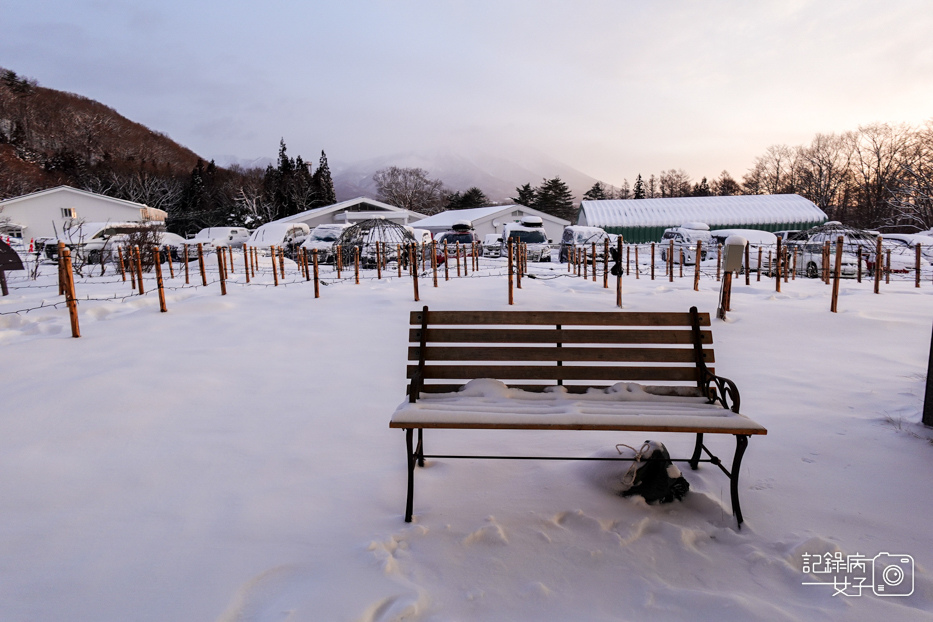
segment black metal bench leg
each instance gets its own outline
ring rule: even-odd
[[[405,428],[406,439],[408,476],[407,489],[407,496],[405,522],[410,523],[412,519],[413,507],[414,472],[416,461],[416,457],[413,451],[413,429]]]
[[[418,462],[418,467],[424,467],[424,460],[423,437],[423,429],[418,427],[418,440],[416,450],[415,452],[417,456]]]
[[[744,435],[736,435],[736,450],[732,465],[730,478],[731,482],[731,498],[733,513],[737,520],[738,527],[740,530],[743,519],[739,499],[738,485],[741,462],[744,453],[748,443],[748,436]]]
[[[698,433],[697,435],[695,447],[694,452],[689,462],[689,464],[692,470],[697,470],[699,465],[699,461],[701,457],[702,448],[703,444],[703,433]]]

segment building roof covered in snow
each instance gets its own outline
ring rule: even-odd
[[[398,207],[365,197],[361,197],[326,206],[313,209],[279,219],[273,222],[290,223],[305,223],[312,229],[320,224],[343,223],[352,223],[375,218],[382,218],[402,224],[412,224],[425,218],[424,214]]]
[[[665,228],[677,226],[689,221],[706,223],[712,228],[745,228],[772,231],[787,229],[805,229],[827,221],[827,215],[809,200],[795,194],[753,195],[614,200],[582,201],[577,224],[600,227],[610,232],[622,234],[628,242],[642,242],[659,240]]]
[[[503,205],[455,210],[448,210],[428,217],[418,222],[417,227],[429,230],[434,234],[450,230],[456,222],[466,220],[471,222],[475,232],[482,238],[486,235],[501,232],[505,224],[517,222],[524,216],[536,216],[541,218],[548,237],[554,239],[559,239],[565,226],[570,225],[568,221],[535,209],[518,204]]]

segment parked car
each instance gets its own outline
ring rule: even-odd
[[[789,250],[797,249],[797,272],[811,278],[818,278],[823,272],[823,249],[826,242],[830,242],[830,270],[834,269],[836,242],[839,237],[843,236],[843,252],[841,260],[841,278],[855,278],[858,274],[858,249],[862,248],[863,271],[873,264],[875,249],[876,236],[870,232],[845,226],[837,221],[830,221],[825,224],[797,234],[789,241]]]
[[[679,257],[679,251],[683,250],[685,264],[694,264],[696,260],[696,246],[698,241],[702,242],[700,262],[706,259],[712,238],[709,227],[706,223],[688,222],[679,227],[666,228],[662,236],[660,252],[661,261],[667,261],[667,256],[669,249],[669,241],[673,239],[675,257]]]
[[[509,241],[516,243],[523,243],[527,251],[527,260],[533,262],[551,262],[550,243],[543,225],[543,220],[536,216],[523,216],[521,221],[516,223],[508,223],[504,225],[500,250],[501,255],[507,255]]]
[[[482,242],[483,252],[483,256],[486,257],[496,258],[501,256],[502,234],[492,233],[485,236]]]
[[[244,227],[211,227],[200,230],[194,237],[185,240],[189,258],[197,258],[198,244],[201,244],[203,252],[210,252],[219,247],[226,247],[241,248],[249,238],[250,232]]]
[[[329,223],[316,226],[302,243],[301,248],[306,249],[310,252],[316,250],[318,255],[318,259],[319,263],[333,263],[335,258],[335,249],[336,243],[342,233],[351,224],[343,223]]]
[[[99,263],[102,255],[107,259],[111,250],[122,244],[121,240],[125,240],[125,236],[132,234],[140,235],[152,232],[159,236],[165,233],[161,223],[120,222],[77,222],[64,230],[58,239],[47,240],[43,246],[43,252],[48,259],[57,260],[58,256],[58,241],[64,242],[66,248],[70,249],[74,257],[81,261],[89,263]]]
[[[933,237],[926,235],[914,234],[886,233],[882,235],[883,244],[892,249],[892,264],[894,261],[894,255],[897,254],[915,262],[915,250],[918,245],[921,249],[921,257],[928,263],[933,263]]]
[[[604,257],[605,249],[605,241],[609,239],[611,247],[613,244],[613,236],[602,229],[597,227],[591,227],[579,225],[571,225],[564,228],[562,236],[559,251],[559,261],[563,263],[568,261],[572,248],[582,246],[587,248],[591,253],[592,245],[595,242],[597,251],[597,257]]]
[[[732,235],[740,236],[746,239],[748,243],[749,261],[750,265],[746,268],[752,271],[758,271],[758,256],[760,248],[762,259],[761,266],[763,274],[766,270],[770,274],[770,268],[769,257],[773,257],[773,253],[776,249],[777,241],[777,234],[766,231],[751,229],[718,229],[710,231],[713,243],[724,245],[727,238]],[[743,269],[745,268],[743,258]]]
[[[267,254],[272,246],[284,248],[290,256],[294,251],[310,234],[310,229],[308,225],[303,223],[286,223],[272,222],[261,226],[252,233],[246,243],[249,247],[258,249]]]

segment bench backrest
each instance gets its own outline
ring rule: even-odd
[[[571,391],[583,391],[591,387],[605,387],[621,381],[650,382],[672,385],[691,385],[705,392],[704,381],[714,362],[709,313],[697,313],[695,306],[688,312],[474,311],[430,311],[425,306],[422,311],[411,312],[407,377],[412,381],[409,387],[410,400],[415,401],[419,393],[452,392],[471,379],[494,378],[514,387],[534,390],[559,384]]]

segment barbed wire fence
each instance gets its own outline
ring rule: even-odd
[[[236,288],[315,287],[345,286],[374,281],[422,280],[435,287],[455,279],[509,279],[508,257],[490,257],[479,243],[444,249],[436,244],[423,244],[406,250],[399,243],[391,252],[377,244],[359,247],[361,258],[352,265],[339,265],[348,254],[331,253],[329,263],[318,262],[316,279],[311,279],[311,253],[296,252],[286,261],[280,248],[260,255],[257,249],[221,251],[222,257],[216,261],[207,260],[217,252],[207,253],[203,261],[205,280],[199,279],[201,267],[197,263],[185,274],[182,263],[176,259],[161,289],[168,292],[203,291],[222,283]],[[722,278],[722,247],[708,248],[698,265],[686,247],[663,244],[662,243],[622,244],[618,265],[623,279],[690,283],[694,280],[720,282]],[[831,286],[834,250],[820,249],[758,245],[748,253],[750,270],[744,268],[739,277],[747,282],[772,286],[779,277],[785,284],[807,276]],[[585,279],[613,292],[615,277],[607,274],[613,263],[606,258],[605,248],[576,246],[565,248],[568,262],[528,262],[518,246],[511,264],[518,291],[523,288],[522,280]],[[912,282],[918,287],[925,282],[933,292],[933,265],[921,248],[883,249],[880,267],[872,254],[843,251],[847,262],[856,261],[852,273],[843,275],[851,282],[872,283],[876,277],[885,285],[895,282]],[[10,294],[49,291],[37,303],[20,306],[10,303],[0,306],[0,316],[26,314],[45,309],[61,309],[68,305],[56,275],[59,263],[23,253],[27,270],[6,274]],[[158,296],[156,271],[142,273],[144,294],[133,288],[114,262],[103,265],[103,274],[78,276],[74,279],[76,303],[124,303],[129,300]],[[108,288],[115,290],[107,293],[81,293],[89,288],[97,291]],[[782,252],[782,262],[777,261],[777,253]],[[227,274],[226,262],[234,274]]]

